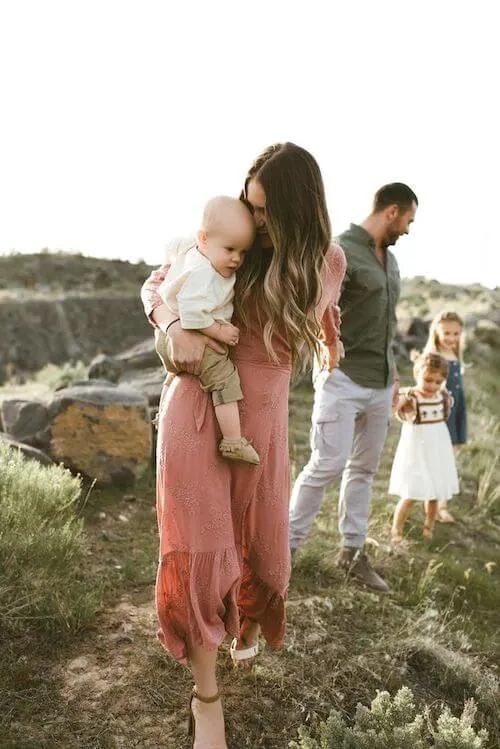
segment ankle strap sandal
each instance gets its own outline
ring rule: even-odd
[[[220,694],[218,691],[213,697],[205,697],[201,695],[197,692],[196,687],[193,687],[189,703],[189,713],[188,732],[188,736],[192,736],[192,747],[194,747],[195,739],[195,734],[196,724],[195,719],[192,708],[192,704],[194,699],[196,699],[206,704],[210,704],[215,702],[220,699]]]

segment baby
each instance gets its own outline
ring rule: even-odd
[[[217,419],[223,438],[219,446],[220,453],[227,460],[247,462],[256,465],[261,462],[253,446],[241,435],[238,401],[243,398],[238,373],[229,355],[229,349],[238,343],[239,329],[231,324],[235,278],[235,274],[244,261],[245,254],[252,244],[255,236],[255,226],[251,213],[241,201],[230,197],[220,196],[210,200],[205,206],[201,228],[196,235],[197,242],[180,248],[166,259],[172,264],[158,291],[172,315],[173,322],[179,319],[182,329],[197,330],[224,345],[224,353],[219,353],[206,346],[198,378],[203,389],[211,393]],[[156,349],[167,371],[176,374],[180,371],[171,361],[169,337],[156,329]]]

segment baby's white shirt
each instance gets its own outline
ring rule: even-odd
[[[230,322],[233,314],[233,304],[234,286],[236,278],[234,274],[229,278],[225,278],[214,269],[210,262],[198,249],[195,242],[185,242],[177,240],[168,245],[166,262],[172,264],[165,278],[158,288],[158,292],[173,315],[179,317],[182,329],[202,329],[208,327],[217,321]]]

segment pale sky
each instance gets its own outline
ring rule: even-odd
[[[89,255],[161,263],[168,238],[196,230],[204,200],[218,194],[238,194],[249,165],[262,149],[275,141],[290,140],[312,151],[322,168],[334,232],[338,233],[367,215],[374,191],[385,182],[406,181],[418,194],[420,205],[411,235],[397,243],[397,255],[403,276],[421,275],[449,282],[500,285],[500,249],[496,227],[499,198],[500,153],[498,7],[497,1],[423,0],[323,0],[231,0],[177,1],[137,0],[0,0],[0,251],[37,251],[43,248],[74,250]]]

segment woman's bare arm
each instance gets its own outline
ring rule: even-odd
[[[172,348],[172,360],[181,370],[194,374],[198,374],[206,345],[222,354],[224,349],[212,339],[196,331],[183,330],[180,325],[180,321],[172,322],[172,313],[164,303],[162,298],[158,292],[158,288],[165,278],[170,265],[166,263],[157,270],[152,272],[143,285],[141,291],[141,297],[146,314],[153,326],[157,327],[165,332],[168,325],[168,335],[170,339]]]

